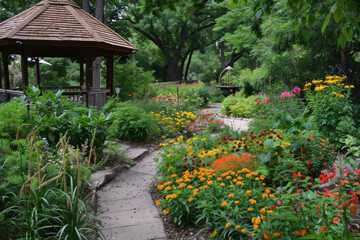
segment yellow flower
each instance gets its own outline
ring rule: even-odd
[[[172,189],[172,188],[173,187],[169,186],[164,189],[167,191],[168,191]]]
[[[169,209],[167,208],[166,207],[165,214],[168,214],[169,213]]]
[[[193,202],[193,197],[190,197],[188,200],[190,204],[192,200]]]
[[[191,140],[195,141],[198,140],[198,137],[195,137]]]
[[[229,194],[228,196],[229,198],[233,198],[234,196],[234,194]]]
[[[225,183],[221,183],[220,186],[225,186]]]
[[[354,88],[354,85],[345,85],[345,88]]]
[[[228,228],[232,225],[229,221],[225,226],[227,227],[225,228]]]
[[[238,226],[235,226],[235,229],[239,230],[241,228],[240,225],[236,225]]]
[[[229,204],[225,201],[223,202],[222,202],[221,206],[224,207],[225,207]]]
[[[244,229],[240,230],[244,233],[246,232],[246,229]]]
[[[247,190],[245,194],[245,196],[251,196],[251,190]]]
[[[264,194],[263,193],[262,198],[266,198],[270,196],[268,194]]]
[[[202,142],[206,141],[206,138],[202,138],[201,141],[204,141]]]
[[[207,181],[207,185],[213,185],[213,181]]]
[[[273,210],[269,210],[267,213],[271,214],[275,212]]]
[[[156,200],[156,206],[159,206],[160,205],[160,201],[158,200]]]
[[[217,181],[221,181],[222,179],[223,178],[219,177],[218,176]]]
[[[171,178],[174,178],[178,176],[177,174],[173,174],[172,176],[171,174]]]
[[[233,203],[238,204],[239,204],[239,201],[236,201]]]

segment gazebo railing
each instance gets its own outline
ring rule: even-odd
[[[48,89],[54,91],[61,90],[61,89],[64,90],[63,95],[67,97],[69,101],[78,102],[80,102],[86,104],[87,100],[86,100],[88,95],[89,96],[89,100],[88,102],[89,106],[96,106],[100,108],[106,103],[106,99],[110,92],[110,89],[106,89],[102,88],[98,89],[91,89],[88,94],[86,89],[81,89],[81,87],[63,87],[59,89],[59,87],[42,87],[41,89],[43,90]],[[6,91],[9,95],[10,99],[24,95],[23,91],[17,90],[6,90]],[[5,89],[0,89],[0,103],[2,103],[6,102],[5,93]]]
[[[12,89],[8,89],[6,90],[2,88],[0,88],[0,103],[5,103],[6,101],[6,94],[4,93],[8,93],[9,95],[10,100],[16,97],[24,96],[24,92],[22,90]]]

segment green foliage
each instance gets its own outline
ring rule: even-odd
[[[224,99],[222,103],[221,113],[226,115],[243,118],[252,118],[256,112],[260,110],[260,104],[263,105],[265,100],[264,97],[256,96],[251,96],[247,98],[245,98],[243,94],[239,93],[238,95],[238,93],[233,96],[231,95]],[[257,105],[257,101],[262,101],[258,103]]]
[[[23,100],[19,99],[14,99],[9,102],[5,104],[1,104],[0,107],[0,138],[9,139],[9,140],[17,138],[16,137],[18,129],[27,119],[27,112],[26,105]],[[21,133],[21,137],[25,136],[22,130]]]
[[[151,83],[155,81],[153,74],[153,71],[143,71],[143,68],[137,66],[133,63],[128,61],[126,64],[117,64],[114,69],[114,86],[115,88],[119,87],[121,89],[118,97],[122,100],[126,100],[135,98],[137,99],[141,99],[155,95],[154,90],[152,87]]]
[[[308,101],[308,113],[311,119],[319,130],[321,132],[326,136],[329,136],[332,142],[336,144],[337,147],[341,147],[340,143],[343,136],[356,134],[355,124],[353,118],[353,105],[350,100],[350,93],[351,89],[350,85],[343,86],[342,82],[344,79],[337,76],[329,76],[324,80],[313,80],[312,84],[308,82],[305,86],[306,94],[306,98]],[[314,90],[309,89],[313,83]]]
[[[116,108],[113,109],[113,121],[109,129],[112,138],[119,139],[134,141],[144,141],[152,139],[158,136],[158,129],[156,121],[154,117],[147,113],[143,110],[133,105],[129,102],[123,102],[116,105]]]
[[[82,148],[86,143],[88,147],[95,134],[94,143],[94,147],[101,156],[101,148],[108,135],[107,127],[110,122],[110,115],[99,114],[95,111],[96,115],[92,115],[92,109],[88,110],[84,115],[85,109],[80,107],[73,108],[73,104],[62,96],[62,91],[55,92],[47,91],[42,95],[40,97],[40,90],[33,88],[27,90],[27,98],[31,101],[32,111],[34,119],[28,122],[40,126],[45,125],[51,128],[40,128],[40,135],[47,140],[50,146],[55,147],[61,137],[67,134],[70,144],[76,147]]]

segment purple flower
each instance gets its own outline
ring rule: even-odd
[[[301,90],[298,86],[295,86],[293,90],[294,94],[300,94]]]

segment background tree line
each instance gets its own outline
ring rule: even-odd
[[[103,12],[103,22],[132,42],[139,50],[136,56],[138,71],[152,71],[156,81],[201,80],[207,82],[216,81],[222,69],[228,66],[234,67],[233,83],[248,86],[257,91],[273,84],[302,85],[313,78],[320,78],[327,74],[347,75],[351,84],[356,82],[360,74],[359,41],[359,4],[355,1],[340,0],[335,2],[328,0],[315,1],[283,0],[276,1],[266,0],[250,1],[220,0],[214,1],[198,0],[194,1],[186,0],[171,1],[149,0],[74,0],[81,6],[96,17]],[[16,0],[12,1],[0,0],[0,20],[4,20],[38,2],[37,0]],[[72,61],[62,64],[64,70],[70,72]]]

